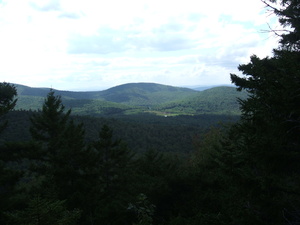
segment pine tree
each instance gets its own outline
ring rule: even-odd
[[[266,5],[274,14],[278,16],[280,24],[282,25],[284,29],[280,30],[271,31],[276,33],[275,34],[281,37],[280,43],[281,45],[280,47],[287,50],[292,51],[299,51],[300,49],[300,18],[299,20],[300,15],[299,4],[300,4],[299,0],[262,0],[262,2],[266,4]],[[273,3],[276,3],[279,2],[279,7],[275,4]]]
[[[3,115],[5,115],[8,111],[12,110],[15,106],[17,101],[16,97],[17,95],[17,90],[15,86],[5,82],[1,83],[0,84],[0,122],[1,120]],[[6,127],[7,123],[8,122],[2,122],[4,123],[0,123],[0,133]]]
[[[11,202],[11,198],[15,193],[15,186],[21,176],[20,172],[15,170],[12,168],[7,166],[7,162],[12,160],[8,152],[4,150],[5,146],[0,146],[0,197],[1,201],[0,206],[0,225],[5,223],[4,215],[3,215],[6,210],[10,210],[12,206]],[[7,121],[4,121],[3,116],[15,107],[17,101],[16,97],[17,95],[17,91],[15,86],[5,82],[0,83],[0,135],[7,125]]]
[[[113,224],[130,224],[130,220],[128,220],[128,212],[127,207],[132,196],[130,188],[131,184],[132,159],[133,155],[126,145],[120,140],[115,140],[113,136],[113,131],[106,125],[104,125],[99,133],[99,139],[93,143],[93,147],[95,154],[94,174],[96,175],[96,182],[93,188],[94,204],[95,216],[96,223]]]
[[[14,98],[17,96],[17,90],[15,86],[5,82],[1,83],[0,84],[0,115],[2,115],[6,113],[10,110],[12,110],[15,106],[17,101],[18,100]]]
[[[58,148],[62,143],[64,134],[67,128],[67,124],[71,111],[72,110],[68,110],[65,114],[64,109],[66,108],[62,105],[61,96],[55,96],[54,90],[50,90],[46,98],[42,107],[42,111],[34,115],[31,119],[32,126],[31,126],[30,130],[32,137],[36,140],[46,144],[47,145],[48,153],[49,154],[55,155]]]
[[[54,192],[60,200],[67,200],[66,204],[70,208],[83,206],[84,196],[88,191],[87,186],[88,169],[92,164],[92,157],[91,149],[86,147],[85,138],[85,132],[82,124],[76,124],[70,117],[71,109],[64,113],[65,108],[63,104],[60,96],[55,96],[54,90],[51,90],[46,98],[41,112],[39,112],[31,118],[32,125],[30,129],[33,139],[42,144],[42,149],[36,157],[40,160],[39,166],[37,171],[39,175],[45,177],[45,181],[41,191],[43,192],[47,191]]]
[[[9,219],[7,224],[36,225],[73,225],[77,224],[77,222],[80,216],[80,210],[74,210],[70,211],[66,209],[65,201],[55,200],[42,198],[39,196],[35,196],[29,201],[27,206],[23,210],[19,210],[14,212],[6,213]]]
[[[244,198],[245,209],[248,213],[250,218],[257,218],[251,223],[262,224],[294,224],[299,223],[300,199],[300,175],[300,168],[299,164],[300,156],[300,141],[299,137],[300,129],[300,85],[299,18],[299,0],[281,0],[281,10],[264,1],[279,18],[280,23],[290,29],[280,34],[281,40],[279,48],[274,50],[273,56],[261,59],[252,55],[250,63],[238,66],[245,76],[241,77],[231,74],[231,81],[241,90],[246,90],[250,96],[245,100],[240,100],[242,115],[240,124],[231,131],[236,134],[236,139],[232,140],[235,144],[229,148],[232,154],[240,153],[239,160],[243,159],[245,164],[240,170],[239,183],[247,184],[240,187],[248,194]],[[268,1],[272,3],[277,1]]]

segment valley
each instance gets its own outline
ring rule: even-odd
[[[109,125],[114,131],[115,137],[124,140],[134,152],[143,152],[150,149],[154,149],[163,152],[175,152],[180,154],[184,154],[193,151],[194,147],[194,141],[213,126],[218,126],[238,121],[240,113],[237,98],[246,98],[245,92],[237,92],[234,87],[216,87],[201,91],[185,88],[181,88],[149,83],[134,83],[118,86],[104,91],[92,92],[75,92],[54,90],[56,95],[60,95],[66,110],[71,109],[72,111],[71,116],[79,123],[83,123],[86,133],[86,142],[95,141],[98,137],[98,132],[104,124]],[[14,111],[10,112],[6,117],[9,125],[2,135],[2,141],[23,141],[30,140],[30,118],[36,111],[40,110],[50,89],[44,88],[32,88],[16,84],[18,95],[18,100]]]

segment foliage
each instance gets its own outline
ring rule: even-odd
[[[267,7],[269,7],[272,12],[276,15],[278,16],[280,24],[285,28],[284,30],[274,31],[281,39],[280,42],[281,46],[280,47],[286,50],[293,51],[299,51],[300,49],[300,27],[299,14],[300,16],[299,9],[299,0],[263,0]],[[274,5],[273,3],[277,3],[278,1],[279,3],[278,5]]]
[[[8,159],[7,160],[5,155],[4,155],[0,145],[0,196],[1,200],[0,207],[0,223],[2,223],[3,212],[8,209],[10,209],[11,201],[10,197],[15,193],[14,186],[18,180],[21,175],[19,171],[15,171],[7,167],[7,163]],[[17,99],[15,99],[17,93],[16,88],[12,85],[8,83],[2,82],[4,83],[0,83],[0,117],[1,121],[0,126],[0,134],[5,129],[7,125],[7,120],[2,123],[3,115],[7,113],[15,107]]]
[[[4,83],[0,83],[0,115],[2,115],[6,113],[10,110],[12,110],[15,106],[17,101],[15,98],[17,94],[17,91],[15,86],[8,83],[2,82]]]
[[[3,117],[3,115],[7,113],[15,107],[17,100],[15,98],[17,94],[17,91],[15,86],[5,82],[1,83],[0,84],[0,117],[1,121]],[[0,134],[7,125],[7,123],[5,122],[1,124],[0,125]]]
[[[93,174],[95,181],[92,193],[94,197],[95,207],[94,219],[95,223],[116,224],[127,224],[129,223],[124,221],[128,217],[126,206],[131,196],[129,188],[130,184],[131,170],[132,159],[133,155],[129,149],[119,140],[114,140],[112,130],[105,124],[99,132],[99,139],[93,143],[94,157],[94,167]],[[112,217],[116,218],[112,221]]]
[[[157,116],[149,114],[138,114],[136,115],[129,115],[112,118],[102,117],[78,116],[74,116],[70,115],[70,119],[77,123],[83,123],[83,128],[85,131],[85,141],[90,142],[96,140],[98,137],[98,132],[104,124],[108,124],[114,131],[115,138],[123,139],[134,152],[143,152],[151,148],[164,152],[176,152],[187,153],[193,151],[193,145],[192,141],[194,136],[201,135],[211,126],[218,126],[219,123],[233,123],[239,120],[239,116],[221,115],[212,115],[208,114],[196,116],[187,116],[165,117]],[[1,136],[0,143],[4,143],[6,141],[26,141],[30,140],[31,136],[29,128],[31,126],[29,118],[38,112],[22,111],[12,111],[7,114],[6,118],[8,122],[8,126],[3,132]]]
[[[299,222],[296,215],[300,208],[299,188],[300,184],[299,172],[300,148],[299,137],[300,129],[300,113],[299,108],[300,94],[299,90],[300,82],[299,63],[300,59],[299,46],[299,1],[280,1],[283,9],[277,9],[268,5],[280,18],[280,23],[286,26],[290,26],[291,30],[281,35],[281,47],[275,50],[273,56],[261,59],[255,56],[251,57],[250,63],[239,66],[239,70],[243,72],[244,78],[231,74],[232,82],[236,84],[239,90],[245,89],[249,94],[249,98],[245,100],[240,100],[242,115],[240,124],[232,131],[235,135],[234,145],[227,149],[231,150],[231,154],[239,154],[238,160],[242,160],[246,163],[240,168],[240,175],[234,179],[241,181],[241,191],[236,192],[241,196],[247,190],[247,195],[240,204],[244,204],[248,206],[242,212],[245,216],[246,210],[248,215],[243,223],[251,220],[257,224],[295,224]],[[290,217],[285,216],[292,212],[294,216]]]
[[[80,211],[78,210],[68,211],[65,206],[64,201],[44,199],[38,196],[37,196],[29,201],[28,206],[24,210],[6,214],[10,218],[8,224],[31,225],[75,225],[80,216]]]
[[[66,124],[69,116],[71,112],[69,109],[65,115],[64,111],[64,107],[61,101],[60,96],[55,96],[53,90],[49,92],[49,93],[43,105],[41,113],[33,115],[31,121],[32,125],[30,129],[32,135],[34,139],[47,143],[49,149],[54,151],[57,147],[54,145],[59,145],[62,136],[66,129]]]
[[[45,97],[39,96],[33,96],[19,95],[18,93],[18,102],[15,108],[17,110],[37,110],[41,109],[42,104],[43,105]]]
[[[128,210],[133,210],[137,216],[138,220],[138,222],[134,224],[137,225],[152,225],[153,220],[152,218],[154,214],[155,206],[149,202],[147,196],[141,193],[141,194],[138,195],[137,200],[135,203],[130,203],[128,207]]]

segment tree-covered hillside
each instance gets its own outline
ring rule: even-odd
[[[132,83],[130,84],[126,84],[111,88],[103,92],[103,96],[105,100],[115,102],[138,106],[151,106],[171,101],[183,99],[187,97],[192,96],[198,92],[191,89],[175,87],[158,84],[148,83]]]
[[[152,83],[130,83],[117,86],[106,90],[100,91],[91,91],[81,92],[67,91],[55,90],[55,93],[63,98],[68,99],[96,99],[119,103],[134,105],[149,105],[158,104],[169,101],[181,99],[185,97],[190,96],[196,93],[197,91],[190,89]],[[22,85],[16,84],[16,87],[18,92],[18,96],[31,96],[46,97],[47,93],[49,92],[50,88],[33,88]]]
[[[210,89],[199,92],[194,96],[187,98],[183,100],[166,103],[156,107],[156,110],[165,112],[167,115],[170,114],[172,115],[181,114],[184,112],[189,115],[210,114],[232,114],[239,115],[240,111],[238,101],[238,99],[244,99],[248,96],[246,92],[237,92],[235,88],[231,87],[216,87]]]
[[[158,115],[185,115],[216,114],[239,114],[239,107],[236,98],[245,98],[246,94],[237,92],[235,88],[231,87],[218,87],[199,92],[186,88],[179,88],[170,86],[148,83],[133,83],[118,86],[104,91],[96,92],[77,92],[55,91],[56,94],[61,96],[64,104],[67,108],[71,108],[75,114],[82,115],[105,116],[112,116],[127,115],[145,113],[152,113]],[[35,110],[40,109],[46,90],[21,86],[17,86],[18,94],[18,102],[15,109]]]

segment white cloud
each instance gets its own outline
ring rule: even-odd
[[[200,85],[229,83],[229,72],[236,72],[236,67],[241,63],[248,63],[250,55],[255,54],[261,57],[271,54],[271,49],[277,46],[274,38],[270,34],[259,32],[264,29],[268,29],[267,23],[275,24],[274,17],[264,14],[264,6],[261,1],[220,0],[201,3],[195,0],[178,1],[138,0],[121,1],[117,0],[106,1],[86,0],[10,0],[0,5],[0,77],[2,81],[20,83],[31,86],[53,86],[54,88],[71,90],[78,89],[82,90],[107,88],[118,84],[132,82],[153,82],[174,85]]]

